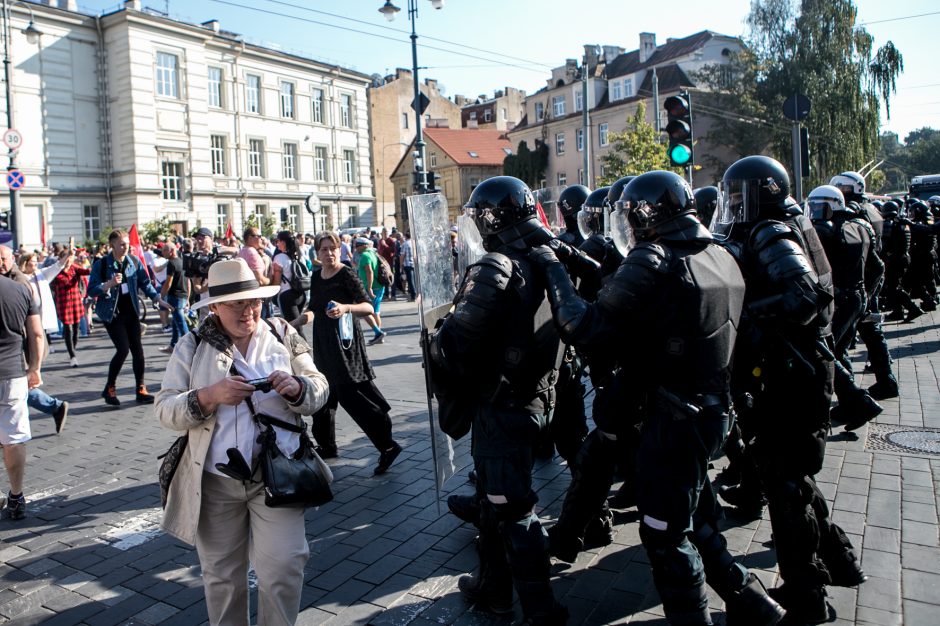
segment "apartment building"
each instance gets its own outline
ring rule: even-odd
[[[54,7],[21,2],[12,6],[11,85],[15,123],[25,139],[17,163],[27,177],[18,210],[19,240],[29,246],[73,236],[79,241],[97,238],[102,230],[167,217],[181,233],[203,225],[221,233],[230,222],[238,232],[250,214],[273,216],[278,224],[305,231],[375,224],[366,92],[370,79],[368,75],[248,43],[213,20],[200,25],[186,24],[142,9],[140,1],[128,0],[118,10],[98,17],[80,14],[71,0]],[[322,209],[316,217],[302,210],[307,196],[319,197]],[[30,19],[41,33],[38,43],[31,43],[23,31]]]
[[[455,95],[455,103],[461,107],[461,126],[467,128],[490,129],[504,131],[512,130],[522,119],[525,114],[525,91],[510,87],[496,90],[493,97],[489,98],[485,95],[481,95],[475,99],[470,99],[460,95]]]
[[[725,63],[742,45],[739,38],[704,31],[679,39],[669,39],[665,44],[657,45],[655,33],[639,33],[639,48],[628,52],[618,46],[585,45],[583,60],[568,59],[564,65],[554,69],[544,88],[526,98],[526,117],[508,134],[514,150],[524,140],[530,149],[538,142],[547,144],[550,157],[541,186],[561,186],[583,183],[593,189],[604,175],[600,158],[610,149],[610,133],[624,131],[629,117],[634,116],[638,102],[645,102],[648,122],[654,123],[656,114],[663,120],[662,101],[684,89],[691,90],[694,104],[697,85],[694,74],[705,65]],[[713,115],[693,105],[694,129],[696,137],[695,151],[697,156],[710,152],[722,155],[727,151],[722,146],[710,145],[704,138],[714,119]],[[693,172],[693,185],[698,186],[712,185],[721,175],[699,160],[704,167]],[[587,106],[591,123],[585,128],[583,122],[583,110]],[[654,79],[658,84],[659,103],[653,101]],[[585,149],[590,158],[585,172]]]

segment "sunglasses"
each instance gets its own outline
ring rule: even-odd
[[[234,447],[227,449],[226,453],[229,459],[228,463],[216,463],[215,468],[228,477],[238,480],[250,482],[258,482],[252,479],[252,471],[250,467],[239,449]]]

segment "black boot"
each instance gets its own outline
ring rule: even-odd
[[[566,607],[555,601],[554,596],[548,581],[540,582],[524,582],[517,579],[513,581],[523,612],[523,620],[521,624],[535,626],[563,626],[567,623],[569,615]]]
[[[613,542],[613,516],[610,510],[605,504],[600,515],[593,518],[587,525],[585,529],[583,542],[586,547],[593,548],[601,547],[609,545]]]
[[[786,623],[795,625],[800,624],[819,624],[829,620],[829,609],[826,599],[826,592],[824,587],[810,587],[798,588],[793,585],[785,584],[780,587],[768,590],[768,594],[786,610]]]
[[[713,626],[708,609],[706,592],[704,583],[685,589],[670,589],[657,585],[657,590],[663,605],[663,609],[667,620],[671,626]]]
[[[898,397],[899,393],[899,389],[897,381],[893,375],[878,378],[877,382],[868,388],[869,395],[876,400],[883,400]]]
[[[447,502],[448,508],[453,514],[464,522],[473,524],[476,528],[480,528],[480,507],[479,500],[476,494],[472,495],[459,495],[455,494],[448,497]]]
[[[743,483],[740,485],[735,485],[731,486],[723,485],[719,487],[718,495],[726,502],[735,508],[735,513],[740,517],[746,519],[757,519],[761,517],[767,502],[759,487],[748,487]]]
[[[726,626],[773,626],[777,624],[784,618],[785,610],[774,599],[769,596],[761,581],[753,574],[749,574],[748,582],[741,590],[734,592],[728,597],[724,598],[726,603]]]
[[[853,431],[863,426],[882,412],[883,408],[865,391],[861,391],[852,395],[844,403],[840,397],[839,404],[830,411],[831,420],[843,423],[845,431]]]
[[[508,575],[500,580],[490,577],[469,574],[461,576],[458,580],[458,588],[467,599],[478,607],[499,615],[509,614],[513,612],[512,601],[512,584]]]
[[[560,560],[570,563],[574,563],[578,554],[584,549],[584,543],[583,538],[573,533],[566,530],[564,526],[557,524],[547,530],[550,555]]]

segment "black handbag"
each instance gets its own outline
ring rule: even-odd
[[[329,468],[317,454],[305,430],[283,421],[263,415],[257,415],[258,422],[267,425],[260,437],[261,449],[259,459],[265,491],[265,505],[273,508],[286,507],[317,507],[332,501],[333,495],[330,485],[333,477]],[[277,445],[274,425],[300,434],[300,446],[293,455],[285,455]]]
[[[163,508],[166,508],[169,488],[173,478],[181,461],[188,444],[188,433],[177,438],[166,452],[157,458],[162,460],[159,469],[158,475],[161,492],[161,503]]]

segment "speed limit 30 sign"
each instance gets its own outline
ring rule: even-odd
[[[4,130],[2,139],[4,144],[11,150],[18,150],[22,144],[22,135],[18,130],[11,128]]]

